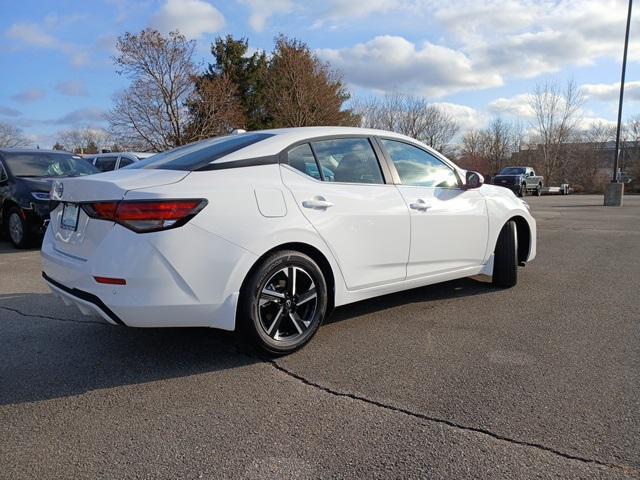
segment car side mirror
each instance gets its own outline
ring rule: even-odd
[[[465,177],[465,182],[464,189],[473,189],[481,187],[484,183],[484,177],[480,173],[473,171],[467,171]]]

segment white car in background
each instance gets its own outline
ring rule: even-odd
[[[288,353],[302,346],[311,338],[333,307],[385,294],[478,274],[493,275],[493,283],[507,288],[516,284],[518,267],[536,255],[536,224],[525,203],[507,189],[484,184],[481,174],[462,170],[428,146],[405,136],[385,131],[340,127],[311,127],[251,132],[210,139],[164,152],[123,170],[54,182],[51,194],[54,208],[42,247],[43,277],[53,292],[85,313],[96,312],[109,323],[138,327],[212,327],[226,330],[245,329],[260,347],[274,353]]]
[[[119,169],[155,155],[155,153],[145,152],[116,152],[112,153],[105,153],[92,155],[83,157],[98,169],[103,172],[111,171]]]

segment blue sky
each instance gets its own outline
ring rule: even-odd
[[[398,91],[420,95],[448,109],[465,128],[482,127],[494,116],[519,117],[526,123],[530,118],[525,96],[538,81],[551,78],[562,80],[573,78],[583,88],[587,98],[583,111],[585,125],[597,120],[615,121],[627,0],[521,0],[461,0],[453,2],[429,0],[315,0],[80,0],[0,0],[0,67],[0,121],[18,126],[36,143],[50,148],[58,131],[73,128],[105,128],[104,114],[111,106],[113,93],[127,85],[116,73],[111,60],[117,35],[151,26],[164,31],[178,29],[198,42],[198,60],[205,64],[210,61],[209,46],[216,35],[246,36],[252,48],[270,50],[278,32],[303,40],[324,59],[341,71],[354,97]],[[625,117],[640,113],[640,5],[633,15],[625,108]]]

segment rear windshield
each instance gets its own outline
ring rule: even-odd
[[[526,170],[525,168],[519,167],[506,167],[499,173],[502,175],[517,175],[524,174]]]
[[[153,156],[125,168],[130,169],[161,169],[193,171],[205,166],[214,161],[234,152],[272,136],[274,134],[260,133],[243,134],[226,136],[209,139],[176,148]]]
[[[16,153],[4,153],[3,157],[11,173],[17,177],[65,177],[89,175],[100,172],[86,160],[78,156],[64,153],[50,153],[46,152],[38,153],[14,152]]]

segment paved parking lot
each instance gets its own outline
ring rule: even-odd
[[[539,225],[539,257],[522,271],[518,287],[500,291],[481,281],[467,279],[396,294],[338,309],[311,344],[294,355],[274,361],[259,358],[231,334],[207,330],[139,330],[107,326],[52,298],[41,280],[38,250],[17,251],[0,242],[0,478],[374,478],[640,478],[640,197],[627,197],[623,209],[601,207],[601,196],[529,198]]]

